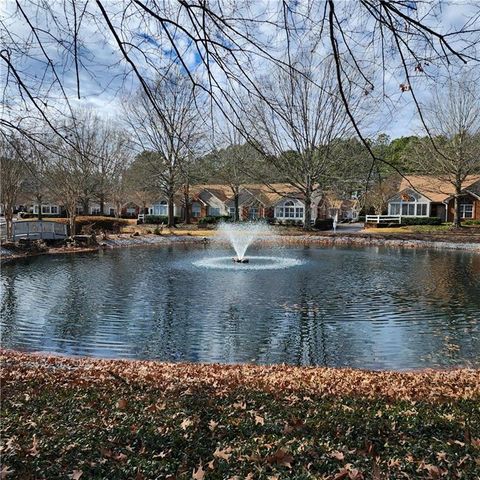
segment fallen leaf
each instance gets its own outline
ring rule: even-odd
[[[212,431],[214,431],[218,425],[217,421],[216,423],[213,419],[211,421],[210,419],[209,425],[209,429]]]
[[[71,480],[78,480],[82,477],[83,473],[83,471],[81,470],[74,469],[72,473],[70,476]]]
[[[181,428],[184,430],[186,430],[189,426],[193,425],[193,421],[191,419],[187,418],[183,420],[181,424]]]
[[[232,450],[231,446],[223,450],[221,450],[217,447],[214,453],[213,454],[214,457],[226,460],[228,461],[232,454],[230,453]]]
[[[339,451],[335,451],[331,453],[330,452],[330,456],[335,459],[340,461],[344,460],[344,453]]]
[[[127,406],[127,400],[123,398],[117,401],[117,408],[120,410],[124,410]]]
[[[193,470],[192,475],[192,479],[195,480],[203,480],[205,476],[205,472],[203,469],[202,464],[200,464],[197,470]]]
[[[260,416],[256,414],[255,417],[255,424],[262,425],[264,425],[265,422],[263,417]]]
[[[6,478],[6,477],[14,472],[15,471],[8,468],[5,464],[0,471],[0,480],[2,480]]]
[[[33,437],[32,446],[28,451],[29,454],[33,456],[35,456],[39,454],[38,445],[38,439],[37,441],[35,434]]]
[[[271,464],[271,465],[275,464],[279,466],[284,466],[288,468],[292,468],[291,463],[293,461],[293,457],[284,450],[280,448],[274,454],[267,457],[266,459],[267,463]]]

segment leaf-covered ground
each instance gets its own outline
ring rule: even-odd
[[[74,359],[31,355],[2,351],[1,478],[38,479],[215,479],[284,479],[398,479],[413,478],[478,479],[480,475],[480,374],[479,370],[429,371],[414,373],[376,372],[315,368],[204,365]]]

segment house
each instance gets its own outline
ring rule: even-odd
[[[148,215],[162,216],[167,217],[168,215],[168,208],[169,204],[167,199],[160,199],[148,206]],[[132,202],[131,201],[126,210],[125,214],[129,216],[130,212],[132,216],[137,216],[140,212],[140,207]],[[177,199],[174,199],[174,217],[182,217],[182,208]],[[135,208],[135,212],[133,211]]]
[[[305,215],[305,207],[302,194],[295,189],[290,184],[282,183],[268,185],[258,184],[245,185],[241,188],[239,196],[239,211],[241,220],[271,219],[277,223],[296,222],[300,223],[304,221]],[[311,217],[314,222],[317,217],[317,210],[319,197],[318,193],[313,199],[311,209]],[[230,216],[233,217],[235,210],[235,202],[232,196],[227,202],[228,211]]]
[[[404,217],[438,217],[447,222],[453,221],[454,213],[454,188],[452,184],[442,179],[431,176],[420,176],[413,175],[402,178],[398,191],[395,195],[388,200],[388,215],[400,215]],[[460,201],[460,214],[462,219],[480,219],[480,175],[471,175],[466,178]]]
[[[191,200],[191,217],[193,221],[197,221],[201,218],[209,216],[213,217],[226,216],[229,214],[228,208],[226,204],[229,198],[232,194],[231,188],[226,185],[218,185],[200,185],[192,186],[190,190]]]
[[[240,189],[238,201],[239,213],[240,220],[255,220],[263,218],[273,218],[273,214],[272,201],[269,195],[269,192],[265,191],[265,187],[258,185],[246,185]],[[226,201],[229,216],[234,219],[235,213],[235,199],[233,196]]]
[[[346,221],[350,222],[357,221],[360,213],[360,203],[357,197],[353,195],[348,198],[342,198],[332,192],[328,192],[323,194],[318,204],[318,209],[317,218],[322,219],[335,218],[339,221]]]

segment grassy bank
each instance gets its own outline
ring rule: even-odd
[[[87,479],[222,478],[316,478],[335,479],[454,478],[475,479],[480,471],[480,373],[472,370],[412,373],[381,373],[312,368],[163,364],[148,362],[95,361],[33,356],[3,351],[2,388],[2,478],[83,478]]]

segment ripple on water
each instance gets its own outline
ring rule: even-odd
[[[303,265],[305,262],[300,259],[276,256],[248,256],[249,263],[240,263],[234,262],[232,256],[224,257],[206,257],[202,259],[194,261],[193,264],[197,267],[212,269],[231,270],[237,271],[252,270],[266,270],[283,269]]]

